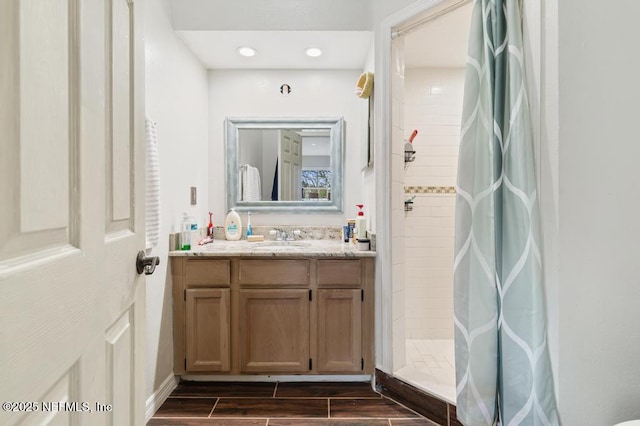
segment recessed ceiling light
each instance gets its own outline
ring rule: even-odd
[[[256,54],[256,50],[250,47],[242,46],[244,47],[238,47],[238,49],[237,49],[239,54],[246,57],[251,57],[255,55]]]
[[[318,48],[313,47],[311,48],[306,49],[306,54],[311,57],[317,57],[321,55],[322,54],[322,50]]]

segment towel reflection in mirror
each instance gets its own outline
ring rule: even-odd
[[[259,169],[248,164],[243,164],[240,166],[239,173],[240,201],[261,201],[261,183]]]

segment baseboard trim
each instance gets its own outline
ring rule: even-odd
[[[147,399],[146,404],[146,421],[149,421],[155,413],[165,401],[177,386],[179,382],[179,377],[175,376],[172,374],[167,377],[155,392]]]
[[[455,409],[455,406],[445,401],[431,395],[403,381],[380,370],[376,369],[375,377],[376,381],[376,390],[382,394],[391,398],[422,415],[441,426],[463,426],[457,421]]]

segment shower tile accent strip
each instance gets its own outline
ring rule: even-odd
[[[405,186],[404,189],[405,193],[422,194],[456,194],[456,188],[453,186]]]

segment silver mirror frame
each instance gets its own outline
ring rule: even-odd
[[[263,213],[298,213],[305,214],[316,213],[327,214],[343,212],[343,170],[344,160],[343,156],[344,134],[344,117],[316,118],[229,118],[225,119],[226,179],[226,191],[227,211],[233,208],[237,211],[247,211]],[[238,175],[239,159],[239,129],[281,129],[284,128],[330,129],[331,153],[330,165],[332,174],[331,201],[237,201],[237,196],[239,189]]]

